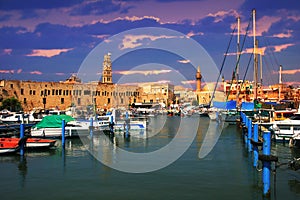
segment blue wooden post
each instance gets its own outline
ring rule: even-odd
[[[114,134],[114,125],[113,127],[114,123],[114,117],[112,114],[110,117],[110,134]]]
[[[244,113],[242,112],[241,111],[242,118],[242,122],[245,126],[246,121],[246,117]]]
[[[126,137],[129,136],[129,118],[127,110],[126,112],[126,118],[125,116],[126,120],[125,118],[126,126]]]
[[[256,167],[257,167],[258,159],[258,147],[259,146],[255,145],[253,147],[253,166]],[[258,124],[254,124],[253,129],[253,138],[254,142],[258,142]]]
[[[91,116],[90,121],[90,137],[93,137],[93,119]]]
[[[251,142],[252,136],[252,119],[249,119],[248,126],[248,131],[247,140],[248,146],[247,144],[248,148],[248,152],[251,152],[252,150],[252,146]]]
[[[62,120],[62,147],[65,148],[65,120]]]
[[[20,140],[22,140],[24,137],[24,125],[22,122],[20,125]],[[23,156],[24,154],[24,144],[26,143],[22,142],[21,141],[20,149],[20,155]]]
[[[266,197],[267,196],[270,194],[270,180],[271,166],[271,162],[269,161],[263,161],[263,170],[262,174],[263,188],[263,193]],[[263,155],[267,155],[267,156],[271,154],[271,135],[270,131],[265,131],[263,134]]]
[[[247,136],[248,132],[245,132],[244,135],[244,142],[247,148],[248,145],[248,142],[247,141],[248,137]],[[249,120],[247,116],[245,119],[245,126],[247,127],[247,131],[249,128]]]

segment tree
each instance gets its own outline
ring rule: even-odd
[[[17,99],[13,97],[6,99],[2,101],[2,105],[0,106],[0,110],[6,109],[13,112],[18,112],[22,110],[22,108],[21,104],[18,99]]]

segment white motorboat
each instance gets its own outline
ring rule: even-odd
[[[300,148],[300,133],[295,133],[290,139],[290,144],[289,142],[290,147],[293,147]]]
[[[275,141],[289,141],[292,136],[295,135],[300,134],[300,112],[297,112],[291,117],[287,119],[280,121],[275,121],[273,122],[271,127],[270,128],[274,133],[274,137]]]
[[[65,120],[65,137],[87,136],[89,135],[90,131],[90,122],[86,121],[80,121],[76,120],[70,116],[66,115],[50,115],[44,117],[41,122],[40,122],[35,126],[31,128],[31,136],[34,137],[61,137],[62,135],[62,120]],[[96,126],[93,126],[93,131],[98,131],[100,127]]]

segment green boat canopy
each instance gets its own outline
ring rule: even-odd
[[[76,120],[74,118],[68,115],[48,115],[50,116],[45,116],[40,122],[35,125],[35,127],[39,129],[42,128],[61,128],[62,126],[62,120],[65,120],[65,123]]]

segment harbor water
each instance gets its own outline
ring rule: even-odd
[[[103,134],[93,135],[93,150],[80,138],[66,139],[65,150],[61,146],[61,141],[57,140],[57,147],[49,150],[30,151],[26,150],[24,158],[19,155],[6,155],[0,157],[0,200],[23,199],[63,200],[92,199],[175,199],[220,199],[224,200],[241,199],[245,200],[262,199],[290,199],[300,199],[300,170],[296,171],[291,170],[286,163],[295,157],[300,157],[299,149],[288,148],[288,144],[272,144],[272,154],[278,156],[281,166],[271,175],[271,196],[267,198],[262,196],[261,163],[257,169],[253,167],[252,156],[244,146],[240,128],[235,125],[224,125],[222,132],[212,149],[205,157],[199,159],[199,153],[211,122],[209,118],[201,117],[196,136],[187,150],[176,161],[161,169],[146,173],[129,173],[116,170],[105,165],[95,156],[95,152],[102,148],[106,144],[112,150],[101,157],[105,160],[113,162],[117,156],[113,152],[115,147],[128,151],[138,153],[155,151],[170,143],[176,134],[180,117],[164,117],[164,125],[163,125],[157,134],[145,137],[140,133],[136,136],[124,137],[123,133],[115,133],[114,138]],[[156,127],[162,121],[162,115],[151,118],[152,129]],[[130,160],[127,162],[135,162]]]

